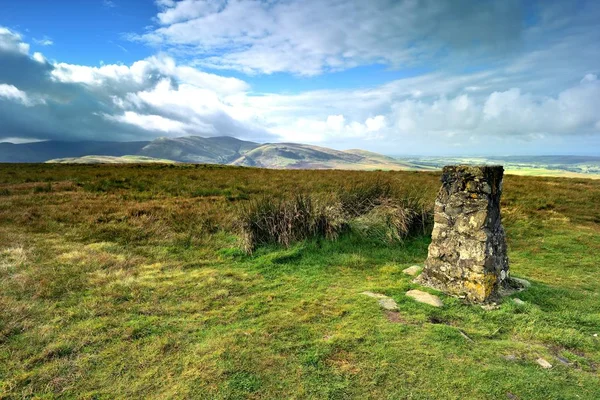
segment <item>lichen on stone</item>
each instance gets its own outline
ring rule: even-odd
[[[436,199],[434,210],[434,227],[427,261],[418,282],[450,294],[462,296],[473,302],[485,302],[495,297],[508,276],[508,263],[505,232],[501,222],[500,203],[502,188],[503,166],[472,166],[461,165],[443,167],[442,186]]]

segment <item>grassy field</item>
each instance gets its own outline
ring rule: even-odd
[[[591,179],[600,179],[600,158],[593,156],[588,157],[584,156],[519,156],[497,157],[429,157],[425,156],[419,157],[408,157],[398,156],[397,159],[411,165],[416,169],[440,169],[445,165],[459,164],[480,165],[484,164],[491,165],[503,165],[505,170],[505,174],[531,176],[556,177]]]
[[[193,165],[0,165],[0,399],[49,398],[350,399],[600,399],[600,180],[506,176],[504,184],[503,209],[512,274],[532,281],[532,287],[516,296],[526,302],[520,306],[507,298],[498,309],[488,311],[442,295],[445,306],[439,309],[412,301],[404,292],[417,286],[400,271],[427,258],[428,235],[414,237],[402,243],[386,244],[347,232],[336,241],[310,240],[284,247],[260,247],[250,256],[242,251],[236,216],[243,204],[261,196],[277,197],[295,193],[328,194],[344,184],[386,179],[399,191],[433,200],[440,184],[438,173],[415,172],[292,171]],[[384,293],[398,301],[400,313],[384,313],[373,299],[359,294],[366,290]],[[554,366],[544,370],[535,362],[541,356]]]

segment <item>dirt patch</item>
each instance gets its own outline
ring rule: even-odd
[[[389,322],[394,323],[408,324],[409,322],[405,319],[403,318],[399,312],[395,311],[386,311],[385,314]]]

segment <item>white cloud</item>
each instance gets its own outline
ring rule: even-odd
[[[23,54],[28,54],[30,46],[26,43],[22,42],[22,38],[20,34],[12,31],[7,28],[0,26],[0,50],[8,52],[14,51]]]
[[[0,84],[0,98],[2,98],[18,102],[22,104],[27,107],[31,107],[37,104],[42,104],[45,102],[41,99],[33,99],[25,92],[12,85],[4,84]]]
[[[156,76],[167,76],[172,77],[178,81],[201,87],[207,88],[219,93],[235,93],[249,89],[248,85],[241,79],[225,77],[200,71],[194,68],[186,66],[178,66],[172,58],[162,55],[150,57],[144,60],[138,61],[129,66],[121,64],[106,64],[99,67],[94,67],[61,63],[54,64],[55,69],[51,72],[53,79],[61,82],[82,83],[97,86],[109,83],[124,82],[139,84],[152,80]]]
[[[50,46],[54,44],[54,43],[52,39],[46,36],[42,37],[44,38],[38,39],[33,39],[33,42],[41,46]]]
[[[394,66],[412,65],[429,60],[434,56],[451,49],[458,53],[468,49],[469,57],[487,56],[512,48],[518,41],[523,30],[521,22],[523,11],[519,1],[482,2],[477,0],[463,0],[454,2],[400,0],[301,0],[279,1],[238,0],[234,1],[208,0],[159,1],[160,11],[156,18],[161,25],[153,31],[133,37],[149,43],[171,46],[197,56],[199,65],[253,72],[269,73],[287,71],[302,75],[312,75],[331,70],[340,70],[363,64],[382,63]]]
[[[47,61],[43,55],[43,54],[39,52],[35,52],[33,55],[33,59],[38,62],[43,64],[47,62]]]
[[[183,0],[176,3],[173,1],[159,2],[159,5],[164,9],[156,16],[161,24],[166,25],[201,17],[217,12],[224,5],[224,1],[218,0],[212,0],[208,1],[200,0]]]
[[[381,115],[377,115],[379,116],[368,118],[365,122],[365,124],[367,131],[372,132],[376,132],[382,130],[386,125],[386,120],[385,116]]]
[[[132,111],[127,111],[121,115],[103,115],[108,119],[128,124],[134,125],[148,131],[182,134],[186,134],[186,125],[178,121],[173,120],[157,115],[142,115]]]

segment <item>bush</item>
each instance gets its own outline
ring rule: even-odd
[[[410,235],[428,234],[433,222],[431,209],[421,197],[406,195],[393,197],[391,183],[376,181],[341,189],[331,197],[316,199],[308,195],[299,195],[290,200],[278,200],[271,197],[264,197],[250,201],[241,207],[238,220],[242,234],[244,251],[251,253],[258,245],[275,244],[287,246],[294,242],[310,238],[322,237],[331,240],[337,238],[340,233],[351,230],[360,235],[386,243],[400,242]]]
[[[34,187],[33,192],[36,193],[48,193],[52,191],[52,188],[51,183],[47,183],[46,185],[36,186]]]
[[[385,203],[374,207],[368,212],[351,220],[350,224],[352,231],[370,239],[387,243],[400,242],[412,232],[412,225],[416,214],[415,211],[390,202]]]
[[[270,244],[274,243],[289,246],[292,242],[317,237],[324,237],[328,239],[335,239],[346,226],[341,209],[336,203],[328,204],[324,201],[316,201],[308,195],[299,195],[291,200],[276,200],[270,197],[264,197],[249,202],[242,207],[239,220],[243,236],[244,250],[250,254],[259,245]]]
[[[390,182],[383,181],[379,179],[371,182],[355,185],[348,188],[343,188],[338,192],[338,196],[343,212],[349,217],[356,217],[365,214],[381,203],[384,200],[391,197],[392,189]]]

